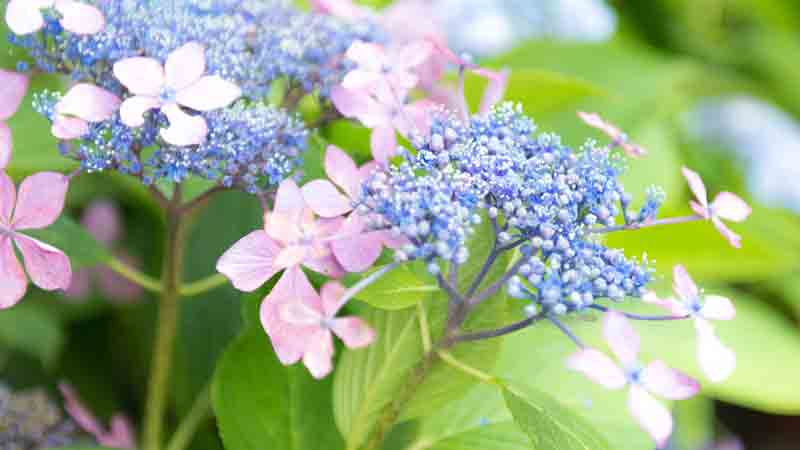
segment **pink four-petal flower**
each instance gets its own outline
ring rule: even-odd
[[[335,236],[342,224],[342,218],[317,219],[305,200],[301,190],[293,180],[286,180],[279,186],[273,211],[265,213],[265,229],[252,232],[240,240],[222,255],[217,264],[217,270],[229,278],[237,289],[249,292],[256,289],[281,270],[302,265],[310,269],[332,277],[344,276],[344,271],[333,255],[329,243]]]
[[[730,192],[720,192],[709,205],[707,192],[701,177],[695,172],[683,166],[682,172],[687,181],[689,186],[695,197],[696,201],[691,201],[690,205],[696,214],[712,222],[717,229],[730,244],[737,248],[741,248],[741,236],[731,230],[722,220],[729,220],[735,222],[742,222],[751,214],[752,210],[746,202],[736,195]]]
[[[582,121],[586,124],[601,131],[613,140],[613,146],[620,146],[628,157],[638,158],[646,155],[646,150],[640,146],[630,141],[628,135],[614,125],[604,119],[596,113],[588,113],[580,111],[577,114]]]
[[[304,364],[315,378],[322,378],[331,372],[334,349],[333,342],[333,334],[337,335],[348,348],[360,348],[369,345],[375,338],[374,331],[360,319],[355,317],[336,318],[336,314],[345,305],[340,301],[346,289],[340,283],[331,281],[323,285],[319,295],[299,268],[294,268],[286,271],[270,293],[261,304],[260,316],[263,327],[269,336],[279,360],[286,365],[295,363],[302,358]]]
[[[432,44],[423,40],[409,43],[396,48],[386,48],[378,44],[356,41],[347,50],[346,57],[358,64],[357,68],[349,72],[341,83],[343,87],[354,90],[369,89],[379,84],[388,87],[390,91],[397,93],[404,93],[416,86],[419,81],[414,69],[426,60],[431,54],[433,50]]]
[[[302,189],[304,197],[312,209],[322,217],[335,217],[350,213],[338,233],[339,238],[331,241],[331,248],[336,258],[348,272],[362,272],[369,268],[379,257],[384,246],[397,247],[396,239],[391,239],[390,232],[385,230],[367,231],[366,218],[353,210],[353,204],[359,197],[361,183],[367,179],[378,167],[377,163],[371,162],[358,167],[350,156],[338,148],[332,145],[327,148],[325,158],[325,170],[331,181],[321,179],[308,182]]]
[[[26,293],[28,281],[26,275],[15,254],[13,243],[17,246],[22,254],[27,272],[34,284],[45,290],[66,290],[69,286],[72,274],[69,260],[63,252],[47,244],[20,233],[20,231],[43,228],[52,224],[60,215],[63,209],[69,180],[66,176],[57,173],[45,172],[35,174],[22,181],[18,195],[11,177],[0,171],[0,308],[8,308],[16,304]]]
[[[167,117],[170,124],[169,128],[161,130],[161,135],[166,142],[178,146],[198,145],[204,141],[208,132],[206,120],[201,116],[188,114],[182,110],[181,106],[204,112],[226,107],[241,96],[241,91],[238,86],[215,75],[205,75],[205,49],[200,43],[190,42],[170,53],[164,66],[156,59],[144,57],[134,57],[121,60],[114,64],[114,74],[120,81],[134,96],[124,101],[120,111],[122,122],[131,127],[140,127],[145,123],[144,114],[151,109],[160,109]]]
[[[650,434],[661,449],[666,445],[673,428],[673,421],[669,410],[654,398],[652,394],[671,400],[680,400],[690,398],[698,392],[699,386],[693,379],[678,371],[670,368],[660,361],[655,361],[642,369],[637,359],[639,351],[639,338],[626,318],[619,313],[611,312],[604,316],[604,334],[612,351],[617,357],[622,366],[618,365],[602,352],[590,348],[582,349],[568,359],[568,367],[582,373],[596,383],[610,389],[620,389],[629,386],[628,404],[632,414],[642,428]]]
[[[23,74],[11,71],[0,69],[0,169],[6,168],[10,160],[12,151],[12,138],[11,131],[6,122],[18,109],[24,97],[28,87],[29,81],[28,77]]]
[[[100,122],[110,119],[120,106],[121,100],[113,93],[97,86],[85,83],[81,83],[72,87],[56,105],[51,132],[56,138],[64,140],[78,139],[86,135],[89,131],[89,124]]]
[[[95,437],[97,443],[108,448],[129,449],[134,449],[136,445],[133,428],[128,418],[122,414],[115,414],[111,419],[110,430],[106,430],[99,422],[93,413],[83,404],[72,386],[66,383],[59,383],[59,389],[64,400],[64,408],[73,420],[85,431]]]
[[[53,8],[61,16],[59,21],[62,27],[68,31],[78,34],[94,34],[100,32],[105,26],[105,19],[101,11],[92,5],[72,0],[9,0],[6,11],[6,20],[10,28],[15,34],[22,35],[33,33],[43,28],[45,24],[42,10]]]
[[[730,376],[736,365],[736,357],[733,351],[721,343],[709,321],[714,320],[732,320],[735,316],[735,308],[729,299],[721,296],[711,295],[702,295],[698,288],[682,265],[676,265],[673,269],[673,287],[678,298],[659,299],[653,292],[642,298],[647,302],[655,304],[667,309],[677,316],[690,316],[694,318],[698,344],[697,355],[698,364],[709,379],[714,382],[721,382]]]

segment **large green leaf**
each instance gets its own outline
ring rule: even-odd
[[[421,335],[417,312],[414,308],[390,312],[360,305],[359,314],[377,331],[377,341],[365,349],[344,351],[338,365],[334,383],[334,410],[337,423],[350,448],[356,448],[368,436],[381,412],[396,396],[423,355]],[[414,396],[401,410],[401,421],[430,414],[442,406],[463,396],[475,382],[470,377],[437,361],[420,385],[416,387]],[[501,292],[479,307],[465,324],[465,330],[486,329],[506,322],[506,297]],[[483,369],[491,369],[499,352],[500,340],[461,345],[452,350],[453,355],[468,364]],[[470,260],[459,271],[459,283],[463,290],[479,271],[491,248],[491,239],[474,239],[470,247]],[[436,292],[425,299],[424,306],[434,339],[441,335],[444,325],[447,301],[441,292]],[[508,257],[500,257],[482,287],[498,278],[508,264]],[[490,225],[485,221],[476,235],[485,237]]]
[[[507,384],[504,394],[505,401],[519,427],[527,434],[531,441],[533,450],[548,450],[552,449],[567,450],[611,450],[612,448],[594,428],[580,417],[545,393],[535,390],[524,384]]]
[[[266,448],[293,450],[342,449],[343,443],[333,422],[330,394],[331,383],[329,379],[322,381],[314,380],[303,366],[283,367],[274,354],[268,338],[259,324],[253,323],[228,348],[220,360],[214,379],[212,394],[214,407],[221,436],[227,450],[260,450]]]
[[[371,284],[356,295],[357,298],[377,308],[389,310],[395,310],[407,308],[416,304],[439,290],[438,285],[429,277],[424,279],[419,275],[420,271],[411,267],[412,263],[408,263],[393,269]]]
[[[58,358],[65,343],[65,337],[63,328],[56,315],[47,310],[45,305],[24,302],[12,308],[0,311],[0,347],[22,352],[41,361],[45,367],[51,366]]]
[[[111,255],[108,250],[95,240],[87,230],[66,216],[61,216],[55,223],[44,229],[32,230],[27,230],[23,232],[34,237],[63,251],[70,259],[73,269],[104,263],[111,259]]]

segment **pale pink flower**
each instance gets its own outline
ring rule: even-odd
[[[0,171],[0,309],[9,308],[21,300],[27,289],[28,282],[26,271],[35,285],[45,290],[63,290],[69,287],[72,273],[69,260],[63,252],[49,245],[20,233],[20,231],[43,228],[52,224],[60,215],[63,209],[69,182],[68,177],[57,173],[43,172],[32,175],[22,182],[18,194],[10,177]],[[21,266],[14,251],[14,243],[24,258],[25,270]]]
[[[121,100],[113,93],[92,84],[81,83],[72,87],[55,106],[55,115],[51,129],[52,134],[58,139],[67,140],[81,138],[89,132],[89,124],[100,122],[110,119],[120,106]]]
[[[420,40],[397,47],[386,48],[378,44],[355,41],[349,48],[346,53],[347,58],[357,63],[357,68],[349,72],[342,81],[342,86],[350,90],[369,89],[379,84],[387,86],[390,91],[404,93],[416,86],[419,79],[414,72],[415,68],[426,60],[433,53],[433,45],[428,41]]]
[[[241,96],[241,91],[238,86],[215,75],[205,75],[205,48],[197,42],[190,42],[170,53],[164,66],[156,59],[144,57],[134,57],[121,60],[114,64],[114,74],[127,89],[134,95],[123,102],[120,113],[123,123],[132,127],[140,127],[145,123],[144,114],[151,109],[160,109],[168,118],[171,127],[161,130],[161,136],[166,142],[178,146],[198,145],[204,141],[208,132],[206,120],[202,116],[187,114],[181,107],[204,112],[226,107]]]
[[[430,112],[435,106],[431,101],[421,100],[411,103],[405,103],[405,92],[400,97],[385,86],[375,86],[374,92],[370,93],[365,89],[352,90],[339,86],[334,86],[331,93],[331,98],[338,111],[346,117],[356,118],[365,126],[372,129],[371,144],[374,159],[384,165],[388,164],[388,160],[395,155],[398,147],[396,132],[408,138],[412,132],[426,133],[430,126]]]
[[[337,335],[348,348],[360,348],[369,345],[375,338],[374,331],[360,319],[355,317],[336,318],[336,314],[345,304],[340,301],[346,289],[340,283],[332,281],[325,283],[321,289],[321,295],[317,293],[299,268],[293,268],[286,271],[261,305],[260,316],[263,327],[269,336],[279,360],[285,365],[294,364],[302,358],[304,364],[315,378],[319,379],[324,377],[332,371],[334,347],[333,342],[333,334]]]
[[[29,80],[27,76],[23,74],[11,71],[0,69],[0,170],[5,169],[10,161],[12,152],[12,139],[11,130],[6,122],[18,109],[26,93],[29,84]]]
[[[60,23],[65,30],[78,34],[94,34],[100,32],[106,25],[105,19],[101,11],[92,5],[72,0],[9,0],[6,11],[6,20],[11,30],[16,34],[21,35],[33,33],[43,28],[46,23],[41,10],[54,9],[60,16]]]
[[[83,268],[73,273],[71,284],[64,294],[70,300],[84,300],[90,295],[92,278],[97,282],[100,291],[104,297],[113,302],[131,302],[141,297],[142,293],[141,287],[129,281],[104,265]],[[99,242],[108,247],[113,247],[122,237],[123,231],[120,214],[114,203],[106,200],[100,200],[89,205],[84,213],[81,222],[87,231]],[[136,266],[140,264],[133,257],[122,251],[117,251],[115,255],[118,259],[131,266]]]
[[[320,14],[324,14],[331,15],[349,21],[373,18],[374,14],[370,9],[357,5],[351,0],[310,0],[310,5],[313,12]]]
[[[660,449],[666,445],[673,428],[673,421],[669,410],[654,398],[652,394],[671,400],[681,400],[689,398],[696,394],[700,388],[697,382],[679,371],[670,368],[661,361],[655,361],[643,368],[637,360],[639,351],[639,337],[623,315],[615,312],[605,314],[604,323],[604,334],[612,351],[617,357],[622,366],[618,365],[602,352],[590,348],[582,349],[568,359],[568,367],[582,373],[596,383],[610,389],[621,389],[627,386],[629,390],[628,404],[632,414],[642,428],[650,434]]]
[[[630,142],[628,135],[614,125],[606,121],[596,113],[588,113],[580,111],[577,114],[584,123],[601,131],[612,139],[612,145],[621,147],[627,156],[637,158],[644,156],[647,153],[645,149],[634,143]]]
[[[110,431],[105,429],[87,407],[83,404],[72,386],[66,383],[59,383],[59,389],[64,399],[64,408],[70,416],[78,425],[82,429],[95,437],[97,443],[105,447],[123,449],[134,449],[136,445],[133,428],[128,418],[123,414],[116,414],[111,418],[110,427]]]
[[[742,222],[751,214],[752,210],[748,204],[735,194],[728,192],[719,192],[710,205],[708,201],[708,197],[705,186],[699,174],[683,166],[682,172],[687,181],[689,186],[695,197],[696,201],[690,201],[690,207],[701,217],[712,222],[717,229],[728,241],[731,245],[737,248],[741,248],[741,236],[729,229],[722,219],[737,222]]]
[[[337,278],[344,275],[344,271],[333,255],[329,243],[336,236],[343,222],[342,218],[316,218],[313,211],[305,201],[301,190],[293,180],[285,180],[279,185],[273,211],[265,213],[265,229],[252,232],[240,240],[222,255],[217,264],[217,270],[229,278],[237,289],[249,292],[256,289],[281,270],[302,265],[310,269],[328,276]]]
[[[712,382],[719,382],[729,377],[736,365],[736,357],[734,352],[720,342],[709,322],[711,320],[732,320],[735,316],[735,308],[729,299],[721,296],[711,295],[701,295],[700,291],[686,270],[682,265],[676,265],[673,269],[673,288],[678,298],[659,299],[654,293],[647,293],[642,300],[665,308],[678,317],[691,316],[694,320],[697,336],[698,347],[697,356],[699,366]]]
[[[315,180],[306,184],[302,189],[305,200],[315,213],[322,217],[335,217],[350,213],[338,233],[339,237],[330,243],[334,255],[344,269],[350,272],[361,272],[369,268],[379,257],[384,246],[396,247],[396,239],[391,239],[389,230],[368,231],[365,217],[353,210],[353,205],[359,198],[361,184],[379,167],[376,163],[371,162],[358,167],[350,156],[337,147],[331,145],[327,147],[324,164],[326,173],[332,182],[324,179]]]

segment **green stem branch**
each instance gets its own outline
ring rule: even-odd
[[[199,295],[224,285],[230,281],[223,274],[214,274],[204,279],[189,283],[181,287],[180,294],[183,297],[190,297]]]
[[[185,416],[167,445],[166,450],[184,450],[190,445],[195,433],[204,422],[209,419],[211,410],[210,385],[208,385],[199,393],[189,413]]]
[[[127,265],[117,258],[112,258],[108,263],[107,261],[106,266],[124,278],[148,291],[155,293],[161,293],[163,285],[160,281],[150,277]]]

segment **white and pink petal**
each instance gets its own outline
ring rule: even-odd
[[[23,181],[20,186],[12,222],[13,228],[17,230],[44,228],[55,222],[62,213],[69,184],[69,178],[59,173],[51,172],[41,172],[30,176]]]
[[[684,400],[696,395],[700,387],[696,380],[693,379],[681,372],[671,368],[661,361],[654,361],[642,370],[641,377],[641,381],[643,385],[647,390],[664,398],[672,400]]]
[[[216,266],[217,270],[231,280],[232,284],[238,289],[247,292],[253,291],[262,285],[280,270],[275,265],[275,259],[281,248],[278,243],[269,237],[265,231],[259,230],[250,233],[236,243],[222,255]]]
[[[72,276],[72,271],[69,259],[62,251],[50,245],[18,233],[13,239],[22,254],[25,268],[32,282],[41,289],[49,291],[58,290],[67,290],[71,284]]]
[[[568,358],[567,363],[567,367],[581,373],[594,382],[609,389],[622,389],[627,383],[626,376],[622,369],[613,362],[613,360],[603,353],[591,348],[587,348],[579,351]]]

